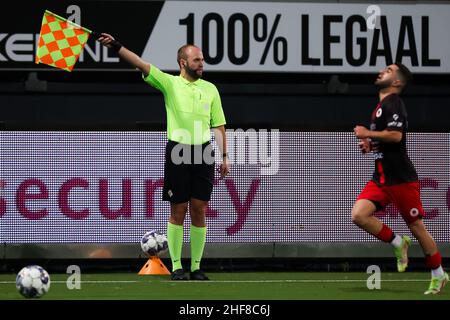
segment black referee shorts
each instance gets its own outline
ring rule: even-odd
[[[203,201],[209,201],[213,190],[214,174],[214,151],[212,145],[208,142],[202,145],[185,145],[169,140],[166,145],[164,173],[163,201],[169,201],[175,204],[188,202],[192,197]]]

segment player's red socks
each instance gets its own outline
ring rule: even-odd
[[[389,227],[384,224],[383,223],[382,228],[378,234],[375,236],[379,239],[384,242],[386,242],[388,243],[392,241],[394,237],[395,236],[393,232]]]
[[[435,269],[439,267],[441,265],[442,261],[441,254],[438,252],[434,253],[436,254],[430,255],[426,255],[425,259],[426,265],[428,268]]]

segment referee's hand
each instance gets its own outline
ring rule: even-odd
[[[98,35],[97,40],[103,45],[107,47],[111,47],[111,42],[115,40],[113,36],[109,34],[105,33],[102,33]]]
[[[225,176],[229,174],[230,170],[230,166],[228,158],[224,158],[222,163],[220,165],[219,169],[220,175],[220,179],[223,179]]]

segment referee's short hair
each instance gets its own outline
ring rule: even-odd
[[[178,49],[177,56],[177,62],[180,68],[181,68],[181,64],[180,63],[181,59],[187,60],[187,54],[186,52],[189,47],[195,47],[195,45],[191,44],[186,44],[184,45]]]

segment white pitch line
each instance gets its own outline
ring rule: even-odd
[[[335,283],[358,282],[366,282],[368,279],[343,279],[339,280],[333,279],[311,280],[303,279],[305,280],[220,280],[198,281],[179,281],[157,280],[140,281],[136,280],[81,280],[80,282],[85,284],[118,283],[144,283],[165,282],[173,284],[174,283],[206,283],[204,284],[213,283]],[[388,279],[386,280],[380,279],[381,282],[428,282],[428,279]],[[0,281],[0,284],[15,284],[15,281]],[[67,281],[51,281],[51,283],[60,283],[65,284]]]

